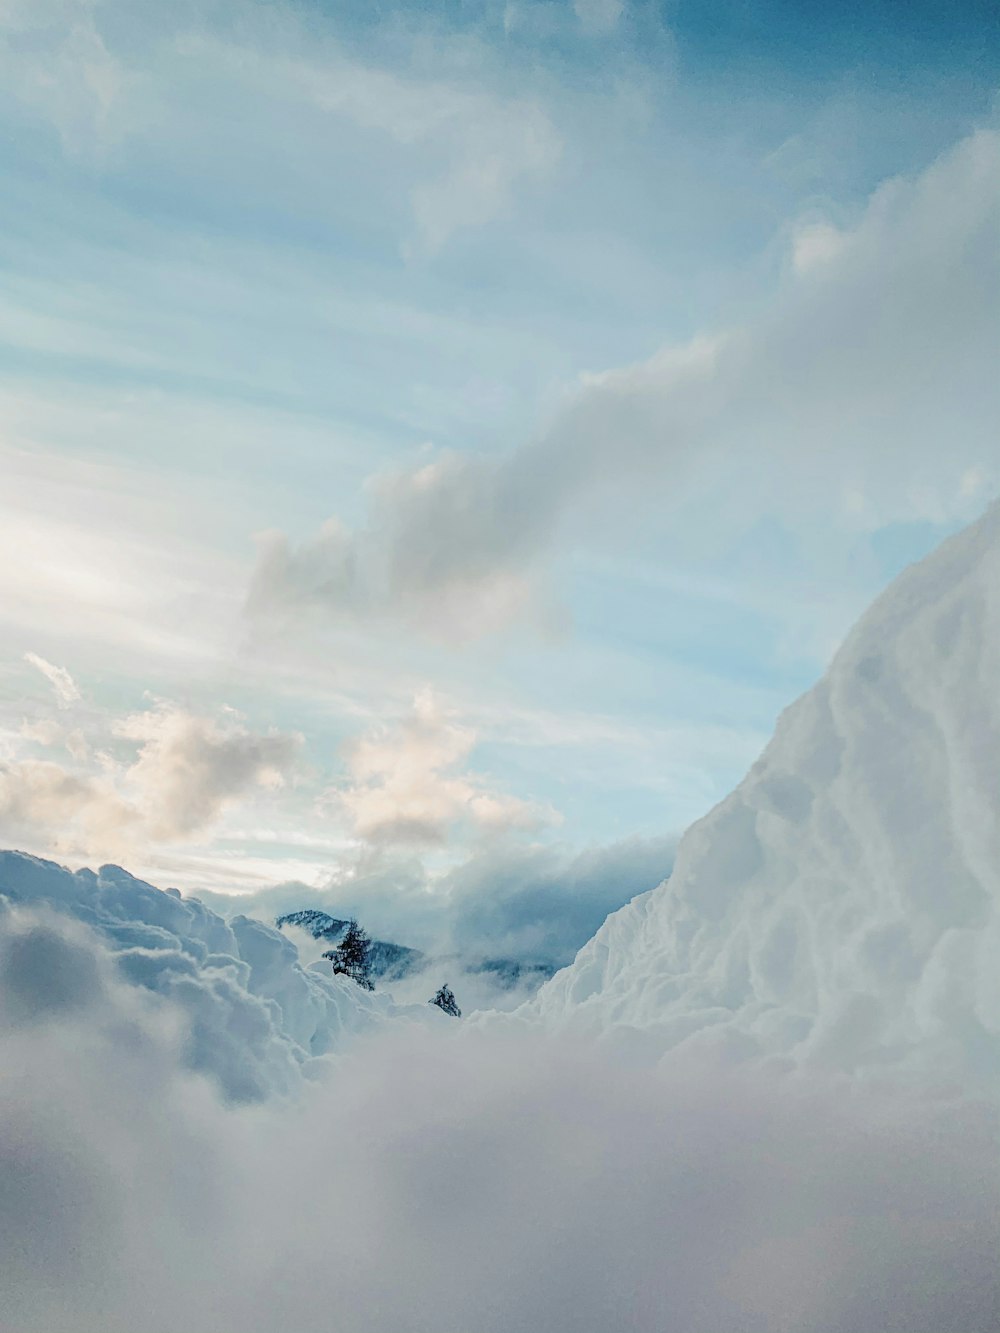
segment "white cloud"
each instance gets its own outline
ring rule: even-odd
[[[303,738],[293,734],[252,732],[232,713],[223,721],[193,714],[166,702],[111,724],[111,737],[130,742],[130,754],[120,757],[99,748],[92,754],[81,730],[56,734],[42,722],[28,725],[22,736],[43,744],[64,743],[78,767],[15,755],[0,764],[0,810],[8,837],[68,854],[98,857],[146,854],[149,842],[176,842],[204,833],[230,808],[258,792],[279,788],[295,768]]]
[[[521,507],[501,493],[502,484],[489,464],[450,453],[412,473],[396,472],[374,479],[372,524],[368,532],[353,534],[337,519],[326,522],[318,537],[293,549],[284,534],[270,531],[259,538],[259,556],[247,601],[249,615],[263,621],[292,612],[360,618],[401,618],[418,631],[459,642],[478,637],[525,615],[545,623],[544,604],[533,582],[533,564],[546,540],[544,514],[527,494]]]
[[[66,708],[81,699],[81,692],[67,669],[52,664],[33,652],[28,652],[24,655],[26,661],[37,669],[52,685],[60,708]]]
[[[307,607],[329,613],[397,617],[455,638],[502,627],[539,606],[546,561],[561,529],[584,526],[623,499],[651,510],[650,496],[661,497],[656,521],[689,526],[704,541],[715,523],[752,522],[777,508],[807,526],[818,509],[839,522],[851,523],[849,496],[861,494],[876,526],[892,519],[967,515],[970,501],[964,479],[978,467],[996,477],[994,425],[1000,406],[993,365],[1000,326],[997,304],[989,297],[998,280],[995,237],[1000,213],[1000,133],[982,130],[966,139],[914,180],[891,180],[875,192],[861,221],[850,232],[815,231],[800,237],[799,274],[748,328],[663,351],[642,364],[588,378],[539,438],[498,457],[449,453],[414,469],[375,477],[369,523],[353,533],[338,525],[296,549],[273,534],[260,557],[249,604],[252,614],[279,614]]]
[[[395,732],[381,730],[356,740],[346,751],[351,782],[334,792],[335,801],[347,814],[356,837],[374,844],[443,844],[454,829],[464,827],[483,833],[498,833],[515,829],[530,830],[555,819],[555,813],[489,788],[483,775],[458,770],[475,746],[475,732],[451,718],[429,690],[416,696],[412,711]]]
[[[51,719],[41,719],[34,722],[23,720],[19,733],[26,739],[47,747],[62,744],[64,737],[64,731],[60,724]]]
[[[88,757],[89,747],[85,736],[81,728],[77,728],[67,733],[64,739],[65,748],[72,758],[78,761],[83,761]]]
[[[116,734],[140,744],[137,760],[127,769],[126,781],[136,790],[151,838],[171,840],[181,838],[205,828],[228,806],[255,789],[281,787],[294,764],[302,744],[301,736],[278,733],[264,735],[251,732],[233,718],[223,725],[214,719],[193,715],[173,705],[163,704],[125,719],[115,727]]]
[[[434,253],[458,230],[485,224],[508,209],[518,185],[548,176],[563,153],[561,136],[544,106],[537,99],[493,90],[487,77],[471,77],[445,62],[441,73],[427,68],[421,73],[360,60],[346,45],[332,40],[311,41],[309,57],[290,54],[303,45],[301,34],[288,29],[284,49],[248,30],[245,46],[189,35],[180,41],[185,55],[236,91],[262,91],[287,103],[290,99],[319,110],[329,120],[324,129],[340,135],[345,124],[361,134],[367,147],[377,135],[391,152],[388,170],[405,182],[421,251]]]
[[[63,853],[84,848],[100,849],[102,854],[119,855],[128,845],[139,824],[138,812],[119,792],[109,777],[71,772],[62,765],[48,760],[23,759],[0,764],[0,816],[3,820],[6,840],[22,840],[33,842],[40,836],[54,849]]]
[[[18,734],[24,739],[47,748],[62,746],[73,759],[83,761],[88,757],[89,747],[84,731],[79,727],[68,730],[52,718],[39,718],[35,720],[23,719]]]

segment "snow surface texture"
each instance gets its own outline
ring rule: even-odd
[[[592,941],[517,1014],[561,1030],[596,1034],[613,1029],[656,1054],[689,1042],[720,1042],[736,1051],[826,1063],[845,1070],[915,1066],[935,1069],[945,1078],[998,1080],[1000,1056],[1000,504],[898,579],[853,630],[822,681],[782,714],[772,742],[739,787],[683,837],[670,880],[611,915]]]
[[[186,1020],[185,1060],[190,1069],[213,1076],[228,1099],[242,1103],[293,1092],[304,1077],[318,1071],[313,1061],[333,1051],[348,1036],[405,1013],[386,995],[368,994],[347,979],[300,966],[294,945],[264,923],[240,916],[227,921],[194,899],[182,898],[176,890],[162,891],[111,865],[73,873],[54,863],[16,852],[0,852],[0,908],[4,897],[16,904],[45,907],[74,918],[94,929],[113,954],[121,978],[179,1004]],[[413,1010],[412,1017],[423,1021],[423,1010]]]

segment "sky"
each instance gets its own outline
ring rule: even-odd
[[[592,934],[603,914],[667,873],[676,836],[724,796],[757,757],[780,711],[819,676],[850,624],[900,569],[981,512],[998,491],[1000,49],[994,5],[633,2],[383,4],[0,0],[0,843],[77,865],[116,861],[164,886],[262,895],[292,880],[408,944],[486,935],[560,959]]]

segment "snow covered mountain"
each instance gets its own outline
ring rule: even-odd
[[[383,940],[372,940],[370,950],[372,977],[389,981],[400,979],[425,967],[429,959],[421,951]],[[349,922],[332,916],[318,909],[302,909],[280,915],[274,923],[279,930],[287,926],[295,926],[306,931],[315,939],[336,944],[346,932]]]
[[[624,1031],[655,1054],[691,1040],[851,1069],[920,1063],[947,1077],[997,1078],[1000,1061],[1000,505],[901,576],[855,627],[820,683],[783,713],[770,745],[739,787],[683,837],[670,880],[614,913],[578,957],[517,1012],[522,1019],[582,1032]]]
[[[432,970],[450,969],[457,975],[486,978],[498,993],[537,988],[552,976],[556,969],[548,962],[506,958],[467,958],[454,953],[437,956],[387,941],[373,940],[371,946],[372,976],[388,984]],[[282,914],[274,922],[279,930],[291,926],[305,930],[312,938],[337,943],[346,931],[348,922],[318,909],[307,908]]]

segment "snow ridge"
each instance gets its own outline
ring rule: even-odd
[[[998,505],[896,581],[855,627],[820,683],[783,713],[770,744],[738,789],[684,835],[670,880],[615,912],[577,958],[517,1012],[521,1019],[591,1033],[627,1029],[655,1054],[689,1041],[721,1042],[740,1051],[826,1062],[845,1069],[926,1063],[946,1077],[997,1079],[1000,1066],[1000,530]]]

